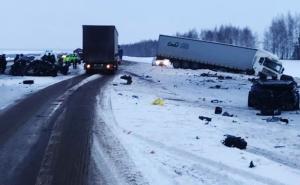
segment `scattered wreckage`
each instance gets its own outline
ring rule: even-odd
[[[67,75],[69,70],[69,64],[67,63],[56,62],[55,56],[53,54],[51,55],[49,54],[48,56],[44,55],[41,59],[35,59],[34,57],[30,57],[24,56],[18,57],[14,60],[14,64],[11,66],[10,70],[10,74],[14,76],[53,76],[53,77],[57,76],[58,72],[59,72],[64,75]]]

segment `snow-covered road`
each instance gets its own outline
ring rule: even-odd
[[[121,142],[137,167],[150,184],[159,184],[163,185],[174,184],[184,185],[207,184],[296,184],[300,183],[300,166],[298,162],[300,158],[300,112],[285,112],[280,116],[289,120],[289,125],[279,121],[273,122],[267,122],[268,117],[256,116],[257,111],[247,107],[247,97],[251,84],[248,80],[249,76],[237,74],[221,73],[217,74],[231,77],[223,80],[212,77],[202,77],[202,73],[216,74],[209,70],[183,70],[179,69],[155,67],[150,64],[151,59],[143,59],[141,63],[134,63],[124,66],[121,74],[108,86],[102,101],[105,102],[101,110],[101,116]],[[247,151],[225,147],[221,142],[226,134],[243,137],[248,143]],[[129,74],[133,76],[133,85],[124,85],[124,81],[120,80],[120,76],[124,74]],[[215,106],[223,107],[223,111],[233,115],[233,118],[214,114]],[[156,98],[161,98],[165,101],[163,106],[156,106],[152,104]],[[199,119],[199,115],[212,118],[212,121],[208,123]],[[255,168],[249,168],[249,162],[254,161]],[[213,88],[220,84],[220,89]]]

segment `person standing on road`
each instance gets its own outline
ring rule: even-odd
[[[14,59],[14,63],[20,59],[20,55],[18,54],[17,54]]]
[[[123,54],[123,50],[119,45],[118,47],[118,53],[120,61],[121,62],[122,62]]]
[[[0,72],[3,73],[5,72],[7,64],[6,55],[5,54],[1,55],[0,59],[1,57],[0,62]]]

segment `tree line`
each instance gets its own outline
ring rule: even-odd
[[[264,38],[263,45],[264,49],[273,53],[280,57],[282,59],[300,59],[300,15],[292,15],[289,13],[286,15],[281,15],[276,17],[272,20],[271,24],[264,34]]]
[[[275,17],[272,21],[270,25],[266,30],[264,34],[262,45],[264,49],[273,53],[280,57],[282,59],[300,59],[300,15],[291,15],[289,12],[288,14]],[[225,43],[240,46],[254,48],[260,47],[257,34],[248,27],[242,28],[230,25],[222,25],[213,29],[204,29],[199,32],[195,29],[192,29],[186,32],[182,33],[176,33],[175,36],[209,41]],[[140,42],[131,44],[123,45],[124,54],[129,56],[148,57],[155,56],[158,44],[157,40],[146,40]]]

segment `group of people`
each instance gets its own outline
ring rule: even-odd
[[[0,56],[0,73],[4,74],[3,73],[5,72],[7,64],[6,56],[7,55],[3,54],[1,55]]]
[[[47,61],[53,64],[55,64],[56,60],[55,55],[50,53],[43,55],[41,58],[42,61]]]

